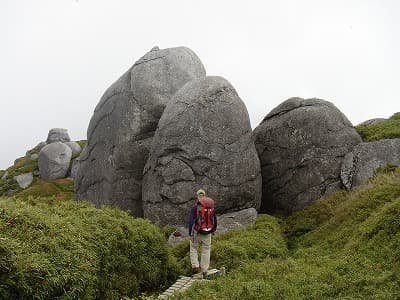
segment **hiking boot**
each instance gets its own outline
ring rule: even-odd
[[[192,269],[192,275],[199,274],[200,272],[200,268],[199,267],[195,267],[193,268]]]

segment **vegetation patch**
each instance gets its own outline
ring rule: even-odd
[[[82,149],[87,145],[87,140],[78,140],[80,141],[76,141],[80,146]]]
[[[395,169],[386,173],[379,172],[366,186],[351,192],[338,192],[287,218],[280,221],[289,247],[289,254],[285,256],[268,256],[260,261],[247,260],[227,275],[210,282],[196,284],[185,293],[176,295],[175,299],[249,299],[400,299],[400,169]]]
[[[44,198],[36,199],[29,197],[24,200],[13,198],[0,198],[0,299],[120,299],[124,297],[136,297],[145,291],[153,291],[169,284],[176,276],[177,271],[169,254],[165,239],[159,228],[142,219],[134,219],[125,212],[107,207],[97,209],[87,202],[57,201],[53,198]]]
[[[249,261],[261,261],[268,257],[285,257],[287,254],[286,244],[277,218],[267,215],[263,215],[257,219],[256,224],[245,229],[241,229],[233,230],[221,235],[213,236],[212,241],[211,260],[210,265],[217,268],[224,267],[230,272]],[[189,253],[189,241],[185,242],[173,248],[172,252],[176,259],[180,264],[181,268],[186,274],[190,274],[191,268]]]
[[[58,201],[64,201],[68,200],[73,199],[74,195],[74,180],[65,178],[47,181],[39,178],[34,178],[34,179],[30,187],[20,191],[15,196],[22,199],[26,199],[30,197],[40,198],[43,197],[51,197]]]
[[[396,113],[387,120],[381,123],[370,125],[360,125],[355,127],[358,132],[362,138],[366,142],[375,141],[383,139],[387,139],[400,138],[400,112]]]

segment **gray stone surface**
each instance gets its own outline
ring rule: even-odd
[[[319,99],[314,99],[291,98],[281,104],[269,113],[254,131],[255,145],[260,158],[262,171],[263,183],[261,212],[288,215],[307,206],[324,195],[341,188],[340,173],[341,164],[345,155],[361,142],[361,138],[348,120],[332,103]]]
[[[373,119],[367,120],[359,124],[358,126],[361,125],[375,125],[381,123],[385,121],[387,121],[387,119],[385,118],[375,118]]]
[[[80,161],[78,156],[77,158],[76,158],[72,161],[71,172],[70,177],[74,178],[75,179],[77,175],[80,165]]]
[[[231,213],[220,215],[217,216],[217,224],[218,222],[217,230],[215,233],[216,235],[224,233],[231,230],[243,228],[254,224],[257,218],[257,212],[255,208],[246,209]],[[176,245],[180,243],[189,238],[187,225],[185,226],[175,226],[176,231],[169,236],[168,243],[171,245]],[[189,212],[186,213],[189,214]]]
[[[252,138],[252,133],[246,107],[230,83],[221,77],[208,77],[187,84],[178,92],[167,106],[160,120],[153,142],[148,162],[145,168],[145,175],[143,183],[143,199],[144,217],[154,221],[159,221],[163,224],[185,224],[188,218],[187,213],[194,202],[196,191],[200,188],[205,189],[208,195],[216,200],[216,212],[220,214],[250,207],[259,208],[261,197],[261,186],[260,165]]]
[[[52,128],[54,129],[50,129],[48,135],[46,142],[48,144],[55,142],[66,142],[70,141],[70,137],[69,137],[67,129],[59,128]]]
[[[26,173],[18,175],[13,177],[17,182],[20,187],[24,189],[26,188],[32,183],[33,179],[33,173],[31,172],[27,173]]]
[[[29,156],[30,159],[34,160],[38,159],[39,156],[38,153],[34,153]]]
[[[400,165],[400,139],[387,139],[373,142],[363,143],[358,145],[350,152],[344,158],[341,170],[341,178],[344,186],[349,189],[365,184],[373,175],[376,169],[387,164]]]
[[[159,50],[154,48],[140,59],[120,78],[106,91],[97,106],[89,124],[87,135],[88,143],[87,148],[80,156],[81,164],[76,176],[75,185],[76,199],[87,199],[98,205],[107,204],[131,211],[134,216],[142,216],[142,187],[143,169],[148,156],[150,144],[160,117],[166,104],[175,93],[186,83],[194,79],[205,77],[205,71],[201,62],[194,52],[184,47]]]
[[[49,144],[42,148],[39,154],[39,158],[38,162],[40,174],[41,179],[50,180],[59,178],[63,178],[67,175],[72,155],[72,151],[66,144],[59,142],[55,142]]]
[[[2,174],[1,180],[5,180],[7,178],[9,173],[8,172],[7,170],[3,175]]]
[[[81,153],[82,149],[80,145],[76,142],[75,141],[71,141],[69,142],[65,142],[65,143],[72,151],[72,157],[76,157]]]

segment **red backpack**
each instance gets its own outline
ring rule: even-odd
[[[214,200],[208,197],[204,197],[199,200],[200,204],[197,208],[196,217],[194,228],[197,232],[204,234],[208,234],[213,232],[214,230],[214,222],[215,218],[214,213]]]

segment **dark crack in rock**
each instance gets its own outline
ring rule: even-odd
[[[87,132],[88,142],[87,146],[79,158],[79,167],[76,173],[75,185],[76,199],[86,199],[98,205],[106,204],[113,205],[125,210],[130,210],[134,216],[142,216],[141,186],[144,166],[147,160],[151,141],[160,118],[166,104],[176,92],[186,83],[192,80],[205,77],[205,71],[201,62],[195,53],[186,47],[179,47],[161,50],[154,48],[135,63],[126,73],[107,89],[97,106],[91,119]]]
[[[175,225],[187,223],[189,211],[194,202],[197,189],[202,188],[206,190],[207,194],[216,200],[216,210],[218,214],[230,212],[252,207],[258,209],[261,199],[261,182],[260,165],[252,138],[252,134],[247,109],[230,83],[221,77],[206,77],[205,79],[189,82],[179,91],[167,105],[159,123],[153,142],[148,162],[145,168],[145,174],[143,184],[143,197],[144,217],[165,224]]]
[[[270,112],[254,131],[256,149],[260,158],[263,179],[261,212],[288,215],[307,206],[324,195],[341,188],[340,175],[340,169],[343,158],[353,147],[361,142],[361,138],[348,120],[332,103],[316,98],[311,99],[291,98],[281,104]]]
[[[366,183],[373,175],[375,170],[382,166],[389,164],[400,165],[400,139],[387,139],[373,142],[363,143],[358,145],[349,153],[344,158],[341,170],[341,177],[343,185],[349,190]]]

